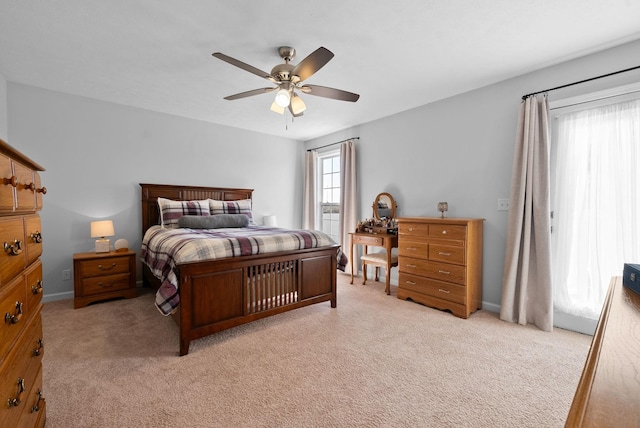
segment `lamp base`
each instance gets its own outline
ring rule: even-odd
[[[109,252],[110,250],[110,240],[108,239],[99,239],[95,241],[95,251],[96,253],[100,253]]]

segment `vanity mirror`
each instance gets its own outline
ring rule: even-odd
[[[373,208],[373,215],[375,220],[382,221],[387,220],[391,220],[395,219],[396,215],[396,210],[397,206],[394,199],[391,194],[385,192],[378,194],[374,201],[372,208]]]

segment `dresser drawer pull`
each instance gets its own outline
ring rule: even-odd
[[[438,270],[438,273],[446,275],[450,275],[451,273],[452,272],[442,270]]]
[[[41,356],[43,354],[44,350],[44,343],[42,338],[38,338],[37,343],[38,347],[33,349],[32,354],[35,357]]]
[[[437,254],[441,255],[446,256],[451,256],[451,253],[449,252],[440,252]]]
[[[38,388],[37,395],[38,398],[35,404],[32,407],[30,411],[32,413],[38,412],[40,410],[41,402],[44,403],[45,401],[42,391],[39,389]]]
[[[16,309],[15,314],[11,314],[7,312],[5,315],[5,323],[10,324],[16,324],[21,320],[23,312],[23,303],[19,302],[16,302]]]
[[[412,264],[406,264],[407,267],[412,268],[416,268],[416,265]]]
[[[37,193],[42,193],[43,195],[47,193],[47,191],[46,187],[42,186],[44,187],[38,188],[36,190]]]
[[[32,294],[37,295],[42,293],[43,289],[43,281],[40,279],[38,279],[35,286],[33,284],[31,288]]]
[[[447,234],[447,232],[448,231],[444,230],[443,229],[442,234]]]
[[[3,184],[6,185],[10,184],[11,186],[15,188],[18,185],[17,178],[16,176],[12,176],[9,178],[3,178]]]
[[[407,230],[410,232],[414,230],[412,227],[408,227]]]
[[[18,240],[14,240],[14,244],[9,244],[8,242],[4,242],[4,249],[7,254],[11,256],[18,255],[22,253],[22,242]]]
[[[18,389],[18,393],[16,397],[14,398],[9,398],[8,401],[8,406],[9,408],[14,407],[16,407],[20,405],[22,401],[23,395],[25,391],[25,386],[24,379],[22,378],[18,378],[17,383]]]
[[[114,285],[114,282],[105,283],[101,282],[99,282],[98,285],[100,287],[110,287]]]
[[[103,270],[110,270],[116,267],[116,263],[112,263],[112,265],[108,267],[103,267],[103,265],[98,265],[98,269]]]
[[[42,243],[42,236],[41,232],[36,230],[36,231],[30,234],[30,237],[33,242],[38,243]]]
[[[409,251],[417,251],[417,248],[415,247],[406,247],[406,250]]]
[[[31,183],[29,184],[25,184],[24,187],[26,189],[28,189],[32,191],[35,191],[36,189],[35,183]]]
[[[406,281],[405,280],[406,284],[412,285],[416,285],[416,282],[407,280]]]
[[[450,294],[450,291],[448,290],[443,289],[439,288],[438,291],[443,293]]]

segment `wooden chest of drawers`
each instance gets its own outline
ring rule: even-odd
[[[0,244],[2,248],[0,255],[0,349],[0,427],[42,427],[45,423],[45,403],[42,385],[42,361],[44,350],[41,315],[43,283],[40,256],[42,252],[42,238],[40,218],[38,212],[42,206],[42,196],[47,190],[41,186],[38,171],[45,170],[0,139]]]
[[[466,219],[413,217],[398,219],[398,236],[399,276],[397,297],[401,299],[409,299],[436,308],[450,311],[458,317],[468,318],[471,313],[481,308],[482,290],[482,257],[483,219]]]
[[[92,252],[74,254],[74,289],[75,293],[74,308],[84,307],[93,302],[121,297],[128,298],[138,297],[135,282],[136,273],[135,268],[135,252],[129,250],[122,252],[96,253]]]

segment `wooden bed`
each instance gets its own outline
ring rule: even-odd
[[[324,301],[330,301],[332,309],[337,305],[336,293],[337,245],[320,248],[237,257],[181,264],[178,269],[180,304],[173,317],[180,329],[180,356],[187,355],[191,341],[236,326],[273,315]],[[141,184],[142,202],[142,236],[150,226],[159,224],[158,197],[181,201],[211,199],[231,201],[252,198],[252,189],[246,189],[149,184]],[[161,281],[153,275],[147,266],[143,264],[143,280],[145,285],[157,290]]]

